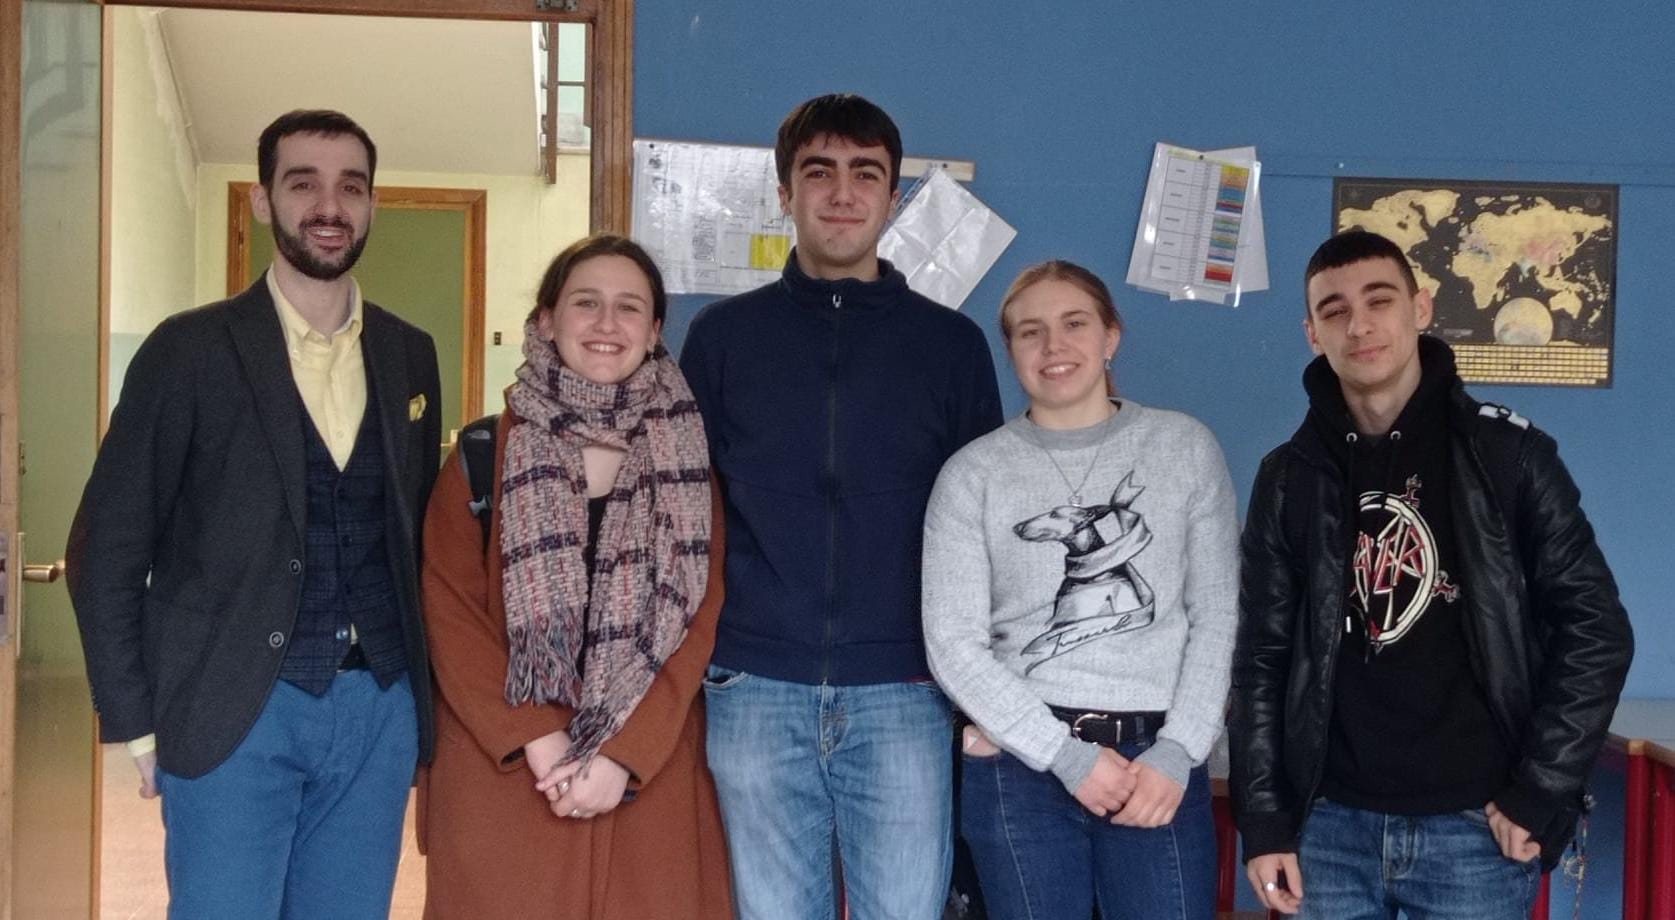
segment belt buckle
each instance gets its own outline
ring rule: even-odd
[[[1120,742],[1122,738],[1122,719],[1109,717],[1103,714],[1090,712],[1079,715],[1072,723],[1072,734],[1080,740],[1089,740],[1082,735],[1082,727],[1084,720],[1093,720],[1097,722],[1102,719],[1108,724],[1114,725],[1116,730],[1116,740]]]

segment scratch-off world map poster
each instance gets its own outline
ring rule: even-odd
[[[1432,293],[1436,311],[1430,331],[1453,346],[1463,380],[1480,383],[1607,387],[1611,386],[1618,203],[1618,186],[1595,184],[1520,183],[1443,180],[1337,178],[1334,183],[1334,221],[1338,231],[1360,228],[1386,236],[1406,251],[1420,286]]]

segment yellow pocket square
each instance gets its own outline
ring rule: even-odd
[[[409,421],[418,421],[423,417],[427,404],[426,396],[422,393],[412,397],[409,401]]]

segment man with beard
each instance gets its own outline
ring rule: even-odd
[[[279,118],[260,135],[252,211],[273,230],[277,253],[269,272],[239,296],[170,317],[149,336],[133,359],[75,520],[68,550],[70,585],[104,742],[127,742],[139,771],[142,797],[162,796],[171,918],[382,918],[388,914],[408,790],[417,764],[430,750],[430,683],[418,610],[416,549],[422,512],[440,460],[439,381],[434,343],[427,334],[368,302],[348,274],[365,244],[374,209],[375,147],[361,126],[336,111],[296,111]]]

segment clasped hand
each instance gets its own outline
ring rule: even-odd
[[[1144,762],[1127,760],[1111,749],[1102,747],[1092,771],[1075,793],[1075,797],[1096,816],[1109,817],[1112,824],[1140,828],[1156,828],[1171,822],[1184,794],[1184,789],[1164,774]]]
[[[1113,824],[1143,828],[1158,827],[1170,823],[1184,795],[1184,788],[1148,764],[1126,759],[1109,748],[1101,747],[1093,769],[1073,794],[1079,803],[1098,817],[1109,817]],[[967,726],[962,742],[963,751],[974,757],[994,756],[1000,750],[988,736],[975,726]]]
[[[537,779],[535,787],[545,798],[552,813],[559,818],[586,819],[611,811],[622,802],[630,776],[627,770],[607,756],[597,754],[585,768],[577,761],[560,764],[570,747],[570,736],[561,730],[534,740],[524,746],[526,766]]]

